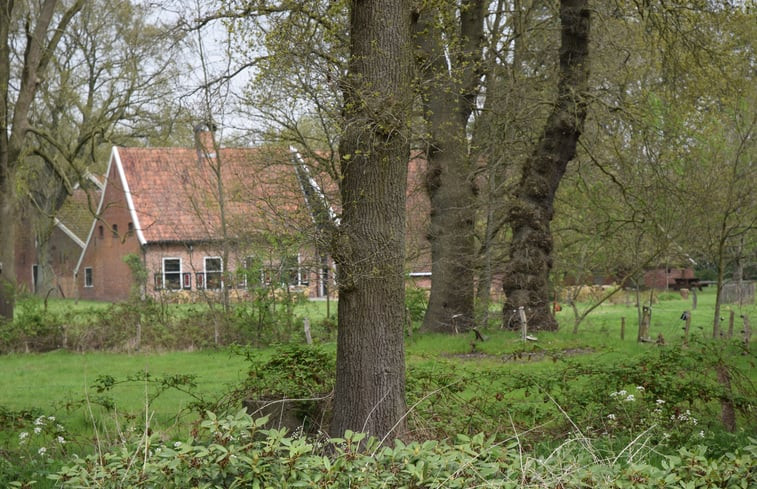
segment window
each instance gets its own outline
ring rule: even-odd
[[[189,290],[187,289],[191,289],[191,273],[183,273],[183,288]]]
[[[86,267],[84,270],[84,286],[88,288],[92,288],[93,286],[93,269],[90,267]]]
[[[132,222],[129,222],[127,226],[127,236],[132,236],[134,233],[134,226]]]
[[[182,282],[181,271],[181,259],[177,258],[163,258],[162,288],[173,290],[177,290],[181,289]]]
[[[222,273],[223,275],[222,257],[204,257],[205,288],[210,289],[219,289],[223,286]]]
[[[112,236],[115,238],[119,237],[118,236],[118,226],[117,224],[113,224],[112,227]]]
[[[299,254],[297,255],[289,255],[282,258],[280,271],[282,284],[287,284],[291,286],[308,286],[308,277],[307,270],[302,268],[301,267]]]
[[[103,237],[104,239],[104,229],[103,225],[99,225],[98,228],[98,237],[102,239]]]

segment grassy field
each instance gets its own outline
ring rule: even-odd
[[[225,349],[203,351],[150,353],[75,353],[60,351],[41,354],[13,354],[0,356],[0,405],[14,410],[36,408],[49,412],[59,412],[62,405],[96,395],[91,387],[98,376],[109,375],[119,380],[142,371],[158,377],[180,374],[196,375],[197,390],[205,395],[219,394],[230,385],[237,383],[246,375],[246,364],[243,358]],[[632,304],[608,305],[599,306],[581,325],[578,334],[572,334],[573,312],[566,306],[557,316],[561,326],[558,332],[537,334],[538,341],[523,344],[518,333],[492,328],[485,333],[487,342],[474,342],[473,333],[450,336],[417,334],[407,340],[408,364],[442,360],[493,366],[507,363],[508,355],[526,349],[532,353],[533,364],[543,360],[544,353],[565,352],[601,357],[607,359],[636,355],[656,346],[636,342],[637,309]],[[691,299],[685,300],[675,293],[666,293],[653,307],[650,335],[655,338],[661,333],[668,345],[681,345],[684,323],[680,318],[682,311],[691,309]],[[111,393],[118,408],[127,412],[138,412],[144,408],[145,394],[153,386],[133,384],[115,387]],[[693,336],[707,337],[711,335],[714,298],[712,291],[706,290],[698,295],[698,309],[693,312],[691,331]],[[158,424],[172,424],[174,415],[187,401],[187,396],[179,392],[169,391],[160,396],[150,408]],[[757,317],[757,307],[751,305],[744,308],[726,306],[722,312],[726,330],[731,307],[736,311],[736,334],[742,331],[739,315]],[[297,316],[318,319],[325,315],[325,302],[311,302],[297,308]],[[50,301],[52,309],[104,307],[98,303],[73,305],[65,301]],[[89,423],[81,410],[72,414],[74,424]],[[620,340],[621,318],[625,318],[625,340]],[[270,354],[270,350],[260,349],[261,358]]]
[[[546,400],[529,394],[530,388],[514,387],[513,380],[522,377],[547,379],[565,365],[556,359],[566,357],[593,368],[608,368],[630,362],[650,352],[683,349],[683,310],[691,310],[691,299],[682,299],[678,293],[660,293],[653,307],[650,337],[664,336],[665,347],[636,341],[637,310],[632,301],[601,305],[592,312],[573,335],[573,312],[568,306],[558,313],[559,332],[535,332],[536,341],[523,342],[518,332],[491,327],[483,331],[487,341],[477,342],[471,332],[456,335],[414,334],[406,340],[410,402],[423,397],[427,391],[442,388],[443,392],[415,407],[414,416],[437,421],[416,423],[418,437],[433,436],[450,420],[454,419],[454,429],[462,431],[499,430],[502,413],[512,413],[519,430],[534,424],[544,431],[538,436],[547,437],[551,427],[542,425],[546,415]],[[0,414],[32,410],[31,419],[40,415],[56,417],[79,454],[89,452],[104,439],[113,444],[124,430],[142,429],[149,419],[150,430],[161,434],[167,440],[186,437],[197,414],[185,409],[194,399],[190,394],[171,388],[152,399],[161,388],[161,379],[184,375],[193,378],[192,394],[210,400],[239,385],[248,375],[248,362],[234,347],[194,351],[123,353],[54,351],[46,353],[12,354],[0,355]],[[691,338],[708,340],[712,335],[714,293],[707,289],[698,296],[698,308],[692,312]],[[751,355],[731,355],[728,361],[746,375],[748,382],[757,383],[754,339]],[[753,304],[745,307],[725,306],[722,311],[726,331],[731,310],[736,314],[735,337],[742,335],[741,315],[757,318],[757,307]],[[296,318],[309,318],[314,324],[326,316],[325,302],[309,302],[296,308]],[[49,308],[76,318],[77,310],[104,309],[107,305],[50,301]],[[6,415],[6,428],[0,434],[0,446],[13,446],[24,426],[9,426]],[[716,426],[719,408],[716,402],[700,406],[706,426]],[[108,392],[98,393],[95,384],[107,375],[117,382]],[[252,358],[267,359],[275,352],[274,346],[250,350]],[[591,396],[596,388],[584,379],[569,387]],[[326,351],[335,351],[334,334],[319,337]],[[757,428],[749,423],[745,428],[755,437]],[[621,339],[621,320],[625,318],[625,339]],[[179,315],[191,305],[175,306]],[[334,315],[336,302],[329,304]],[[119,383],[131,377],[141,379]]]

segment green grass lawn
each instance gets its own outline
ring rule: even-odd
[[[67,410],[65,404],[98,397],[92,386],[100,375],[108,375],[120,380],[139,372],[147,372],[156,377],[184,374],[196,376],[197,392],[205,396],[219,395],[231,386],[237,384],[246,376],[247,366],[244,358],[225,349],[216,350],[160,353],[75,353],[60,351],[41,354],[13,354],[0,356],[0,406],[13,410],[37,408],[46,414],[53,413],[74,430],[89,430],[93,414],[96,419],[109,418],[109,414],[94,403],[89,407]],[[487,342],[474,342],[473,333],[455,335],[417,334],[406,341],[408,365],[432,365],[439,362],[463,364],[466,369],[501,369],[505,364],[512,372],[551,368],[551,355],[562,353],[590,358],[598,362],[612,362],[656,348],[655,344],[636,343],[636,308],[630,305],[606,305],[599,306],[581,325],[578,334],[572,334],[572,311],[566,307],[557,315],[561,326],[560,331],[535,333],[537,342],[522,343],[519,333],[495,328],[486,330]],[[691,301],[669,293],[654,305],[650,333],[654,337],[661,333],[668,345],[681,345],[683,334],[681,312],[691,308]],[[108,394],[121,414],[144,417],[145,399],[155,391],[155,385],[137,382],[114,387]],[[156,429],[169,429],[177,423],[176,414],[192,400],[187,394],[168,389],[147,408]],[[714,295],[711,290],[699,293],[699,305],[693,316],[692,334],[707,338],[711,335]],[[316,320],[325,316],[325,302],[319,301],[299,306],[296,315]],[[756,317],[757,307],[752,305],[737,310],[736,333],[741,331],[740,314]],[[50,301],[50,308],[73,308],[69,301]],[[626,317],[625,340],[620,339],[621,317]],[[731,306],[722,309],[726,327]],[[260,356],[270,356],[272,349],[260,349]],[[80,304],[76,307],[102,307],[102,304]],[[749,358],[736,359],[748,366]],[[528,353],[516,360],[516,352]],[[752,368],[752,382],[757,380]],[[335,301],[330,307],[336,311]]]

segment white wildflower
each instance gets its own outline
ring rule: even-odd
[[[48,416],[48,418],[47,419],[52,422],[53,422],[57,419],[53,416]]]
[[[65,439],[61,436],[57,436],[57,438],[56,439],[59,444],[64,444],[66,443]]]
[[[657,399],[656,402],[656,404],[661,406],[661,405],[665,404],[665,401],[661,399]]]
[[[703,430],[700,430],[699,435],[700,438],[704,438],[705,436],[705,434]]]
[[[633,394],[629,394],[625,399],[626,402],[631,402],[635,401],[635,398]]]
[[[38,426],[34,428],[34,433],[36,434],[40,434],[42,430],[39,426]]]
[[[62,432],[65,431],[64,427],[60,424],[56,424],[56,429],[58,432]]]
[[[38,451],[38,453],[40,456],[44,456],[46,452],[47,451],[45,447],[40,447]]]
[[[611,413],[611,414],[606,415],[608,416],[606,417],[611,420],[615,420],[616,419],[616,415]]]
[[[44,416],[39,416],[41,417],[36,418],[33,425],[38,426],[44,425]]]
[[[18,436],[19,438],[19,442],[25,442],[29,435],[29,433],[25,431],[21,432],[20,432]]]
[[[636,387],[637,391],[641,392],[645,390],[646,389],[642,386],[638,386]]]
[[[174,448],[178,448],[181,447],[182,443],[179,441],[178,441],[174,443]]]

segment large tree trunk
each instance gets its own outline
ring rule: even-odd
[[[560,4],[561,34],[560,63],[557,99],[535,150],[525,163],[513,203],[509,213],[512,236],[509,261],[506,266],[503,288],[507,297],[503,310],[506,323],[518,307],[525,307],[530,329],[555,330],[558,324],[550,312],[549,275],[552,265],[552,253],[553,241],[550,228],[555,194],[569,162],[575,155],[577,143],[586,115],[586,93],[588,88],[590,13],[586,0],[562,0]]]
[[[334,251],[339,273],[337,364],[334,409],[331,433],[340,437],[346,430],[363,431],[380,438],[401,436],[405,430],[404,297],[405,213],[407,166],[409,159],[408,115],[411,103],[411,9],[408,1],[388,0],[354,0],[351,5],[350,29],[351,37],[351,53],[347,78],[343,80],[344,94],[344,127],[340,143],[342,215]]]
[[[27,22],[26,44],[17,89],[11,89],[10,82],[13,70],[11,66],[11,45],[17,40],[12,30],[15,26],[13,1],[5,0],[0,3],[0,194],[0,260],[2,264],[4,277],[0,277],[0,319],[12,319],[15,302],[14,296],[15,270],[13,265],[15,241],[15,175],[29,127],[28,117],[39,85],[39,74],[49,62],[65,28],[73,17],[82,7],[84,0],[77,0],[64,14],[50,36],[48,32],[58,0],[44,0],[36,13],[36,24],[32,27]],[[15,94],[15,102],[10,101]]]
[[[15,299],[15,249],[15,228],[13,204],[15,199],[13,193],[13,180],[12,175],[7,174],[4,167],[0,166],[0,321],[13,319]]]
[[[440,31],[438,11],[432,8],[421,11],[415,30],[419,46],[417,62],[424,88],[422,95],[424,114],[428,130],[426,156],[428,164],[426,187],[431,203],[430,227],[428,235],[431,245],[432,269],[432,283],[428,306],[422,328],[429,331],[452,332],[471,326],[474,319],[474,245],[475,199],[472,167],[466,130],[479,86],[482,47],[484,2],[480,0],[463,0],[460,7],[460,40],[451,39]],[[460,46],[448,58],[444,42]],[[452,67],[447,65],[451,57]]]

